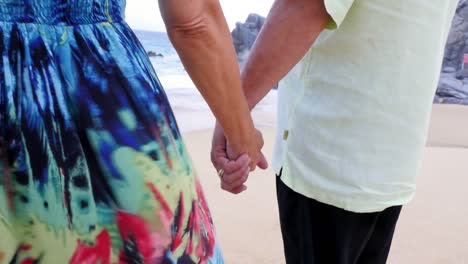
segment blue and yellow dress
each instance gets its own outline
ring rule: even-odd
[[[210,214],[199,183],[195,175],[166,96],[145,52],[124,19],[125,0],[0,0],[0,172],[0,263],[92,264],[99,263],[222,263]]]

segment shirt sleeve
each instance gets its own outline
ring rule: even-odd
[[[327,26],[327,29],[335,29],[339,27],[341,25],[345,18],[348,12],[351,8],[355,0],[324,0],[325,6],[328,13],[331,17],[332,19]]]

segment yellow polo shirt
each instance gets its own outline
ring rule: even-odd
[[[353,212],[377,212],[396,205],[402,205],[410,201],[415,193],[415,179],[418,173],[426,138],[432,103],[438,81],[446,39],[457,4],[455,0],[325,0],[326,8],[333,19],[328,29],[324,31],[304,58],[280,84],[278,110],[278,132],[273,162],[273,166],[278,174],[282,167],[282,181],[301,195]]]

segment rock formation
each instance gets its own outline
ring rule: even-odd
[[[457,9],[457,12],[453,20],[451,31],[448,38],[447,43],[439,86],[435,97],[434,102],[439,103],[463,104],[468,105],[468,64],[463,64],[465,54],[468,54],[468,0],[461,0]]]
[[[233,42],[241,69],[259,33],[265,22],[265,18],[259,15],[255,14],[250,14],[245,22],[246,23],[237,23],[235,28],[232,32],[232,36]],[[279,85],[277,85],[272,89],[277,89]]]
[[[265,18],[259,15],[255,14],[250,14],[245,22],[246,23],[237,23],[235,28],[232,32],[232,36],[235,49],[237,54],[241,55],[249,51],[252,47],[257,37],[257,36],[265,21]]]
[[[150,57],[158,57],[162,58],[165,56],[161,53],[157,53],[153,51],[149,51],[148,53],[147,51],[147,55]]]

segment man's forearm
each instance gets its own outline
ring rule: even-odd
[[[242,84],[251,110],[269,91],[273,87],[301,60],[318,36],[326,26],[331,19],[326,10],[324,4],[324,0],[276,0],[257,39],[249,57],[242,72]]]

